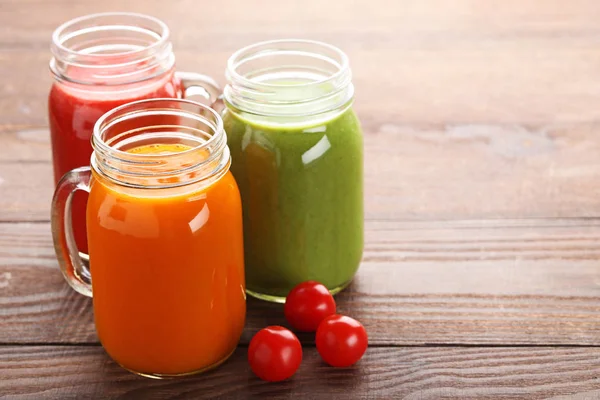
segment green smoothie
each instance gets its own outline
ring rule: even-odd
[[[341,290],[351,281],[359,266],[363,249],[363,137],[358,120],[353,110],[349,108],[328,121],[314,125],[298,126],[275,125],[240,116],[227,108],[223,117],[232,159],[231,170],[239,186],[243,203],[246,280],[248,293],[270,300],[282,300],[295,285],[306,280],[317,280],[334,292]]]

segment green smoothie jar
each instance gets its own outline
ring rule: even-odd
[[[359,122],[352,108],[354,90],[347,56],[336,47],[320,42],[297,40],[280,40],[260,43],[241,49],[229,58],[226,71],[228,82],[223,95],[225,106],[223,117],[232,159],[231,170],[238,184],[242,196],[247,293],[268,301],[284,302],[287,294],[298,283],[309,280],[321,281],[332,293],[337,293],[350,283],[360,265],[363,249],[363,137]]]

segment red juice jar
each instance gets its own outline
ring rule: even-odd
[[[175,72],[175,59],[169,37],[169,30],[165,23],[153,17],[131,13],[101,13],[82,17],[69,21],[57,28],[52,37],[50,69],[54,77],[54,82],[50,90],[48,104],[55,185],[66,172],[75,168],[89,165],[92,149],[90,141],[95,122],[104,114],[114,108],[134,101],[151,98],[184,98],[189,89],[194,88],[194,94],[199,94],[212,102],[220,91],[212,79],[200,74]],[[78,249],[87,254],[87,244],[85,226],[86,193],[77,192],[73,199],[72,212],[74,236]]]

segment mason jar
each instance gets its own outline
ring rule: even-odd
[[[324,43],[300,40],[279,40],[255,44],[237,51],[228,60],[226,74],[228,82],[223,95],[225,106],[223,118],[232,157],[232,172],[240,189],[243,208],[247,292],[252,296],[271,301],[283,302],[290,289],[300,282],[314,280],[322,282],[334,295],[350,283],[358,269],[363,253],[363,136],[359,122],[353,109],[354,91],[348,57],[340,49]]]
[[[175,99],[141,100],[118,107],[101,117],[95,125],[92,142],[94,151],[91,157],[91,166],[75,169],[65,174],[58,184],[52,203],[52,230],[56,255],[67,282],[78,292],[93,298],[95,324],[99,339],[108,354],[123,367],[140,375],[158,378],[191,374],[210,369],[223,362],[236,348],[244,326],[246,312],[241,199],[235,180],[229,171],[230,155],[221,118],[215,111],[198,103]],[[80,256],[74,239],[70,211],[73,194],[87,191],[87,235],[89,246],[89,269]]]

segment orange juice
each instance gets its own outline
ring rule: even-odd
[[[193,184],[163,189],[149,189],[121,186],[94,171],[87,208],[87,229],[93,285],[93,299],[96,328],[101,342],[111,357],[127,369],[152,376],[163,376],[187,374],[210,368],[225,360],[234,350],[242,332],[245,318],[245,291],[241,204],[237,185],[229,171],[208,185]],[[126,150],[132,154],[162,155],[186,151],[189,147],[178,144],[153,144]]]

